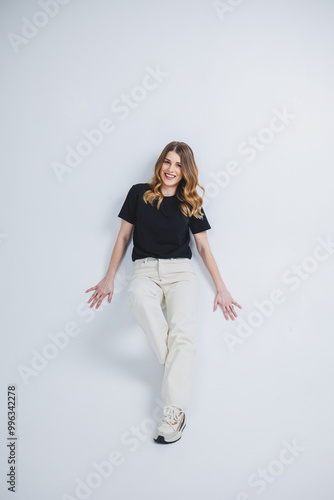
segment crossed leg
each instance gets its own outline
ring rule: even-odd
[[[168,335],[168,324],[162,309],[166,306],[162,288],[150,278],[143,276],[136,276],[130,282],[127,293],[127,298],[133,314],[135,318],[148,338],[151,345],[158,358],[159,362],[164,365],[168,351],[167,339]]]
[[[192,273],[187,273],[182,280],[170,283],[165,289],[165,294],[167,318],[169,329],[167,340],[167,346],[168,350],[165,364],[164,375],[162,384],[161,395],[165,405],[174,405],[178,406],[184,410],[189,406],[191,394],[193,368],[196,351],[194,340],[195,329],[197,317],[198,303],[198,287],[197,276]]]

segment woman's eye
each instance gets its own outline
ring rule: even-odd
[[[164,163],[169,164],[170,164],[170,161],[169,160],[165,160]],[[182,167],[181,164],[177,164],[177,166],[181,168]]]

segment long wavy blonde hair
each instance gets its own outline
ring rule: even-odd
[[[199,186],[202,190],[204,196],[205,190],[198,182],[198,168],[195,161],[192,149],[186,143],[177,141],[173,141],[166,145],[159,157],[155,165],[154,174],[148,183],[151,187],[143,195],[143,199],[146,204],[149,203],[153,206],[154,201],[158,198],[157,209],[159,209],[164,197],[161,191],[162,180],[160,174],[160,170],[165,158],[169,151],[173,151],[179,155],[181,159],[181,167],[183,175],[177,187],[176,193],[177,197],[180,201],[180,209],[183,215],[189,217],[193,215],[197,218],[202,219],[203,215],[201,208],[203,204],[203,198],[197,192],[196,187]]]

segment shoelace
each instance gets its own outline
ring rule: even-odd
[[[182,412],[180,415],[180,411],[182,411],[178,408],[173,406],[166,407],[165,414],[162,420],[171,425],[178,423],[180,417],[182,417]]]

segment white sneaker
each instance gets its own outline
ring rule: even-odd
[[[157,429],[156,433],[154,437],[154,441],[166,444],[174,442],[180,439],[182,435],[182,432],[186,425],[185,413],[182,409],[174,405],[164,406],[164,416],[162,420]]]

